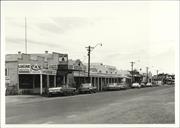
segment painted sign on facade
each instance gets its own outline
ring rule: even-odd
[[[31,64],[33,65],[29,64],[19,64],[18,67],[18,73],[21,74],[43,74],[52,75],[56,75],[57,71],[56,70],[51,68],[52,69],[42,69],[42,67],[40,65],[36,64]],[[57,66],[55,67],[54,65],[54,68],[57,68]]]
[[[41,66],[37,64],[33,65],[31,65],[31,73],[36,74],[40,74],[41,72]]]
[[[48,65],[48,69],[58,70],[56,69],[58,69],[58,66],[56,65]]]
[[[37,64],[32,64],[34,65],[28,64],[19,64],[18,67],[18,73],[21,74],[41,74],[41,66]]]
[[[29,64],[19,64],[18,67],[18,73],[21,74],[26,74],[30,73],[31,65]]]
[[[52,75],[56,75],[57,71],[56,70],[44,69],[43,71],[42,69],[42,74]]]
[[[60,55],[59,56],[59,64],[66,65],[68,64],[68,55],[64,54]]]

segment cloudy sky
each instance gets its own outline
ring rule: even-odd
[[[98,43],[102,43],[102,47],[98,46],[92,51],[91,58],[91,62],[101,62],[104,64],[116,66],[119,69],[130,69],[130,62],[134,60],[135,64],[134,67],[138,69],[142,68],[144,72],[147,65],[154,74],[157,69],[161,72],[175,73],[175,62],[176,46],[178,42],[179,30],[179,12],[178,1],[174,1],[170,2],[166,1],[156,2],[158,1],[151,2],[139,1],[103,2],[104,1],[98,2],[51,2],[45,1],[43,2],[2,2],[2,13],[4,18],[5,46],[5,53],[17,53],[18,51],[25,52],[25,17],[27,17],[27,31],[28,53],[42,53],[46,50],[53,52],[68,53],[70,59],[80,59],[84,62],[87,62],[87,51],[85,47],[90,45],[94,46]]]

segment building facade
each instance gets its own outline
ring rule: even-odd
[[[11,87],[15,87],[17,91],[17,94],[43,94],[46,88],[52,87],[67,86],[74,87],[78,89],[82,83],[88,83],[89,79],[93,86],[97,87],[97,91],[102,91],[104,87],[108,84],[113,83],[124,83],[130,85],[131,81],[130,75],[126,72],[117,70],[115,66],[104,65],[101,63],[91,63],[90,74],[90,79],[88,76],[87,69],[87,65],[82,63],[80,60],[73,60],[69,59],[67,54],[58,53],[52,52],[54,53],[50,53],[46,52],[42,54],[24,54],[19,52],[18,54],[7,54],[6,57],[5,69],[6,81],[6,88]]]
[[[90,83],[92,83],[92,85],[96,87],[98,91],[102,91],[104,87],[108,85],[108,84],[115,83],[123,83],[128,85],[129,87],[131,83],[131,78],[130,78],[128,73],[126,74],[122,74],[122,72],[118,71],[115,66],[104,65],[101,63],[91,63],[90,68],[90,78],[88,78],[88,71],[87,64],[85,64],[85,66],[84,70],[78,71],[74,71],[73,74],[74,78],[77,84],[78,82],[79,84],[88,82],[88,79],[90,79]]]
[[[64,73],[59,73],[62,67],[68,67],[68,56],[67,54],[55,53],[49,54],[47,51],[43,54],[24,54],[19,52],[18,54],[10,54],[6,55],[5,69],[6,81],[6,86],[10,86],[11,87],[13,86],[17,88],[18,92],[18,94],[37,93],[38,93],[42,94],[46,88],[50,87],[57,86],[58,83],[66,84],[67,73],[62,71]]]

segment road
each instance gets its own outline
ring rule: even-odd
[[[93,94],[88,94],[72,96],[64,97],[53,97],[49,98],[41,97],[36,98],[39,100],[32,100],[25,98],[23,102],[15,101],[17,102],[8,102],[7,99],[13,100],[13,95],[11,98],[10,96],[6,98],[6,123],[9,124],[171,124],[175,123],[174,87],[154,87],[152,88],[130,89],[122,91],[114,91],[104,92]]]

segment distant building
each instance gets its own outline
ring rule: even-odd
[[[165,84],[174,85],[175,83],[175,75],[174,74],[170,75],[172,74],[166,74],[168,73],[164,74],[166,73],[161,73],[157,75],[152,76],[154,77],[152,78],[155,83],[161,85]]]
[[[99,88],[98,89],[98,90],[102,90],[103,87],[110,83],[124,83],[128,85],[129,87],[131,83],[131,78],[128,72],[128,71],[121,70],[117,70],[117,68],[115,66],[105,65],[102,63],[91,63],[90,68],[90,73],[91,83],[92,83]],[[87,71],[88,67],[87,69],[86,67],[86,73]],[[86,66],[87,68],[87,63]]]

